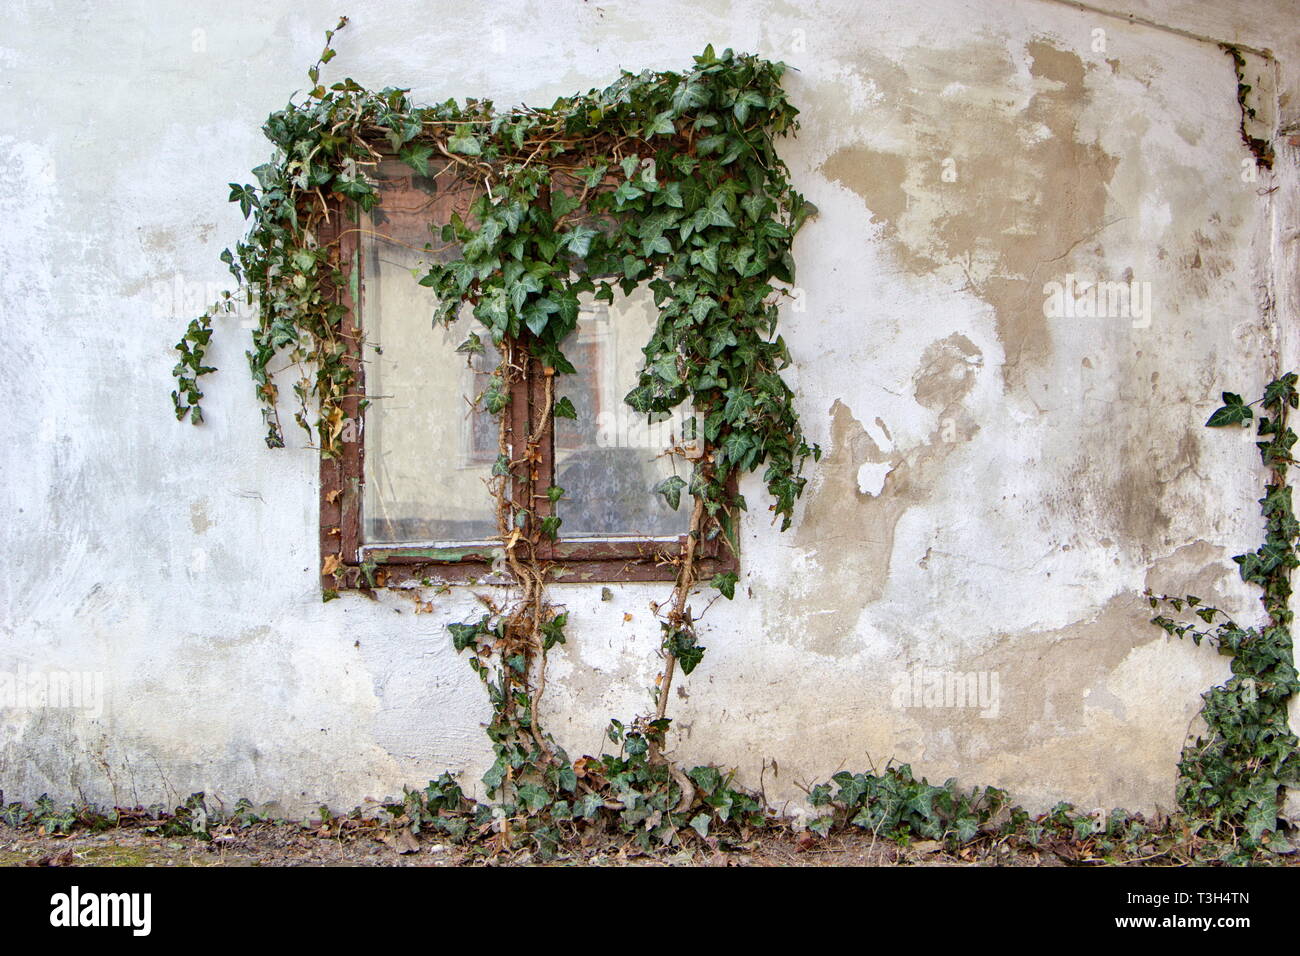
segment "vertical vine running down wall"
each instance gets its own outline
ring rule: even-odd
[[[1260,587],[1266,623],[1259,627],[1243,627],[1196,596],[1149,596],[1152,608],[1167,607],[1176,615],[1197,618],[1192,624],[1163,613],[1152,620],[1173,635],[1211,644],[1232,658],[1232,678],[1203,695],[1206,733],[1184,749],[1179,765],[1178,801],[1188,818],[1203,821],[1212,833],[1225,833],[1247,853],[1263,847],[1284,848],[1288,842],[1276,832],[1284,789],[1300,783],[1300,742],[1289,726],[1288,705],[1300,688],[1293,656],[1291,596],[1291,573],[1300,563],[1296,548],[1300,527],[1294,512],[1288,474],[1297,437],[1288,424],[1289,412],[1300,404],[1294,372],[1270,382],[1259,402],[1248,405],[1238,394],[1223,392],[1224,405],[1207,420],[1207,427],[1247,427],[1256,417],[1251,405],[1258,404],[1264,413],[1257,420],[1258,449],[1268,476],[1260,505],[1265,524],[1265,541],[1256,551],[1234,557],[1243,581]]]

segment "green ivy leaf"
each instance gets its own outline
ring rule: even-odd
[[[546,790],[535,784],[528,783],[518,786],[517,793],[520,805],[527,809],[530,814],[536,814],[548,805],[550,798]]]
[[[583,225],[577,225],[565,234],[567,247],[572,254],[580,258],[586,257],[590,250],[592,241],[599,233],[593,228]]]
[[[675,511],[680,507],[681,492],[686,486],[685,480],[679,476],[674,475],[664,479],[657,483],[652,490],[656,493],[662,495],[667,504]]]
[[[670,632],[666,643],[666,650],[678,661],[683,673],[689,676],[702,660],[706,648],[697,643],[693,634],[686,630],[678,630]]]
[[[703,795],[712,795],[722,784],[721,774],[717,768],[712,766],[698,766],[688,771],[687,775]]]
[[[482,144],[478,138],[468,133],[459,133],[449,138],[447,142],[447,151],[461,155],[478,156],[482,151]]]
[[[417,144],[413,143],[402,147],[399,153],[399,158],[422,176],[429,176],[428,162],[434,151],[433,146],[426,144]]]
[[[541,625],[541,631],[543,635],[543,650],[548,650],[555,645],[565,643],[566,639],[564,632],[568,619],[568,614],[566,612],[557,615],[551,620]]]
[[[1243,423],[1252,419],[1253,413],[1250,407],[1246,406],[1240,396],[1229,392],[1224,392],[1222,396],[1225,405],[1214,412],[1206,423],[1206,427],[1219,427]]]
[[[448,625],[448,631],[452,634],[453,646],[458,653],[469,647],[476,646],[478,637],[482,632],[482,623],[471,624],[461,623],[453,623]]]
[[[647,126],[645,132],[646,137],[661,135],[671,136],[677,131],[673,122],[673,111],[667,110],[657,114]]]

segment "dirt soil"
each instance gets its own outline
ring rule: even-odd
[[[526,853],[492,854],[487,847],[464,848],[426,836],[418,838],[379,827],[345,830],[278,822],[257,824],[243,829],[215,829],[212,839],[166,836],[135,827],[54,836],[32,826],[16,829],[0,824],[0,866],[142,866],[412,866],[523,865],[543,863]],[[647,855],[628,842],[612,839],[593,843],[547,863],[554,865],[638,866],[1065,866],[1122,862],[1131,865],[1167,865],[1180,862],[1164,854],[1111,862],[1090,857],[1086,845],[1059,843],[1031,850],[987,843],[950,853],[931,840],[904,848],[860,833],[835,833],[825,839],[780,829],[739,844],[718,843]]]

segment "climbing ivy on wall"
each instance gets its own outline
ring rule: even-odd
[[[275,147],[273,159],[253,171],[257,184],[230,183],[230,198],[252,222],[245,239],[222,255],[238,287],[189,324],[179,344],[172,399],[177,418],[199,424],[214,318],[234,312],[241,296],[257,303],[259,319],[246,357],[272,448],[285,444],[275,365],[297,366],[294,419],[328,458],[340,455],[346,431],[343,403],[356,386],[335,217],[355,230],[359,213],[382,202],[373,172],[383,156],[394,155],[427,178],[432,164],[451,164],[476,193],[465,217],[454,215],[429,236],[430,265],[419,281],[438,295],[436,322],[448,324],[468,305],[479,324],[459,351],[482,351],[488,335],[502,357],[479,401],[501,421],[500,454],[488,489],[496,504],[500,553],[516,584],[508,599],[483,598],[484,613],[448,628],[454,645],[482,680],[494,712],[487,730],[496,758],[483,782],[497,802],[469,808],[457,784],[447,777],[390,808],[404,819],[462,836],[470,824],[548,853],[574,832],[579,821],[606,820],[648,846],[717,825],[760,827],[767,810],[713,767],[682,770],[663,756],[671,720],[665,712],[676,667],[689,674],[703,659],[690,599],[698,585],[694,551],[704,540],[734,541],[735,521],[746,505],[733,478],[760,469],[782,530],[789,526],[807,458],[821,453],[804,439],[790,389],[780,375],[790,357],[777,329],[780,300],[794,280],[793,238],[815,209],[794,189],[774,143],[797,129],[797,112],[781,87],[784,65],[708,47],[685,72],[625,72],[611,86],[540,107],[498,110],[487,99],[414,106],[403,89],[367,90],[349,78],[326,86],[320,72],[335,56],[330,30],[304,98],[271,115],[262,129]],[[511,497],[511,489],[537,459],[555,417],[577,414],[560,392],[574,367],[565,354],[583,293],[606,301],[643,283],[651,288],[659,314],[637,383],[625,401],[643,415],[661,415],[688,403],[702,419],[704,454],[692,462],[688,479],[672,478],[655,488],[674,509],[688,499],[692,518],[670,599],[659,606],[663,666],[648,714],[608,728],[618,753],[572,760],[540,725],[547,652],[564,640],[569,616],[547,600],[549,568],[536,557],[539,541],[562,535],[561,521]],[[1294,373],[1271,383],[1260,401],[1259,448],[1270,477],[1262,504],[1268,538],[1257,552],[1237,557],[1243,579],[1261,587],[1268,625],[1245,629],[1194,597],[1151,597],[1152,605],[1195,616],[1207,629],[1161,615],[1154,621],[1173,634],[1215,644],[1233,658],[1233,678],[1204,695],[1207,734],[1182,753],[1178,798],[1186,814],[1250,852],[1284,842],[1276,832],[1278,801],[1297,776],[1296,740],[1287,723],[1287,702],[1296,691],[1289,604],[1298,530],[1286,474],[1295,440],[1286,413],[1298,405]],[[968,839],[991,820],[1004,795],[932,787],[905,767],[878,774],[842,774],[811,792],[820,833],[839,817],[887,834]],[[544,414],[532,433],[507,442],[506,395],[532,359],[545,369]],[[1226,393],[1209,426],[1249,423],[1255,413],[1237,396]],[[724,572],[707,583],[732,599],[737,576]],[[1058,806],[1056,825],[1094,831]]]
[[[230,197],[253,222],[245,239],[223,255],[244,295],[257,299],[260,317],[247,357],[272,448],[284,445],[273,363],[281,358],[304,369],[294,386],[297,425],[315,434],[323,456],[339,456],[344,428],[343,400],[355,387],[342,296],[347,280],[325,230],[341,207],[351,219],[382,202],[372,171],[386,153],[428,178],[431,163],[454,165],[458,179],[475,189],[467,216],[454,214],[429,237],[430,266],[419,281],[438,295],[437,323],[450,324],[467,305],[480,325],[459,350],[482,352],[487,334],[503,358],[478,401],[501,421],[500,453],[492,478],[502,555],[519,589],[518,599],[450,629],[456,649],[467,652],[495,707],[488,731],[498,758],[484,782],[502,801],[503,831],[551,832],[537,817],[572,812],[580,790],[604,807],[585,775],[538,725],[547,651],[563,640],[567,616],[546,600],[548,569],[536,556],[537,544],[561,534],[560,520],[511,497],[511,488],[537,461],[554,417],[577,415],[572,403],[558,393],[574,367],[564,352],[585,292],[602,301],[648,284],[659,313],[638,381],[625,400],[637,412],[656,417],[688,403],[701,423],[704,454],[692,462],[689,479],[673,476],[654,488],[675,509],[687,495],[693,511],[671,598],[661,607],[663,669],[650,715],[612,733],[631,763],[618,778],[640,775],[653,794],[615,800],[627,812],[661,813],[665,832],[675,829],[694,800],[697,786],[663,759],[668,693],[677,664],[688,674],[702,659],[689,598],[696,585],[695,551],[702,542],[721,538],[734,548],[735,522],[746,504],[733,479],[760,468],[783,531],[805,484],[801,466],[820,451],[804,440],[790,389],[780,375],[791,359],[777,328],[780,301],[794,280],[793,237],[815,209],[793,188],[774,141],[797,130],[796,111],[781,87],[784,65],[708,47],[685,72],[626,72],[604,90],[557,99],[550,107],[498,110],[486,99],[416,107],[401,88],[370,91],[348,78],[326,87],[320,69],[335,56],[330,30],[304,99],[272,114],[262,129],[276,148],[272,160],[254,170],[257,184],[232,183]],[[173,401],[178,420],[202,421],[200,378],[214,370],[204,363],[214,318],[238,301],[228,296],[190,324],[180,344]],[[545,369],[543,418],[529,435],[507,441],[506,395],[532,359]],[[732,599],[737,576],[721,572],[708,583]]]
[[[1290,573],[1300,564],[1296,548],[1300,527],[1294,512],[1288,471],[1297,437],[1288,424],[1289,412],[1300,404],[1296,373],[1289,373],[1268,384],[1261,399],[1249,405],[1236,393],[1223,392],[1224,405],[1207,420],[1207,427],[1248,427],[1257,417],[1251,406],[1258,404],[1262,412],[1257,419],[1258,450],[1269,475],[1260,505],[1265,524],[1265,541],[1256,551],[1234,557],[1243,581],[1259,587],[1267,622],[1257,627],[1244,627],[1197,597],[1149,596],[1152,608],[1166,607],[1171,613],[1159,615],[1152,620],[1171,634],[1207,642],[1232,658],[1232,678],[1204,694],[1202,713],[1207,732],[1184,749],[1179,765],[1178,801],[1185,814],[1216,832],[1240,837],[1243,851],[1287,844],[1276,832],[1283,788],[1300,784],[1300,744],[1288,723],[1288,703],[1300,688],[1293,657]]]
[[[723,489],[729,473],[765,467],[764,476],[784,527],[804,484],[798,465],[814,451],[803,440],[789,390],[778,373],[790,360],[776,329],[780,292],[774,283],[793,283],[792,238],[815,208],[793,189],[773,139],[797,130],[796,111],[780,86],[784,65],[708,48],[691,71],[626,73],[607,89],[558,100],[550,107],[497,111],[487,99],[417,108],[400,88],[369,92],[350,79],[320,86],[320,68],[336,54],[329,44],[308,75],[314,85],[304,101],[272,114],[262,129],[275,147],[274,160],[253,170],[259,185],[231,183],[231,198],[254,223],[244,241],[222,255],[242,289],[258,298],[260,319],[248,360],[268,424],[268,445],[284,444],[269,367],[281,354],[316,371],[295,384],[299,425],[310,431],[307,401],[319,401],[316,429],[323,454],[340,453],[340,402],[353,380],[339,332],[344,310],[337,291],[342,278],[332,251],[318,239],[334,199],[368,210],[380,202],[379,187],[369,174],[386,148],[424,175],[434,158],[449,160],[480,189],[469,224],[456,216],[439,231],[442,242],[459,244],[456,259],[431,265],[421,281],[440,295],[439,321],[450,322],[466,302],[496,343],[521,343],[561,375],[574,371],[562,348],[577,319],[579,294],[592,291],[601,300],[648,283],[660,312],[638,385],[626,399],[640,413],[664,413],[690,400],[701,414],[714,455],[689,488],[713,515],[741,502]],[[177,417],[201,421],[199,377],[214,370],[202,363],[214,314],[234,308],[227,299],[193,322],[181,342],[173,399]],[[490,411],[501,410],[499,387],[484,398]]]
[[[1248,124],[1257,118],[1257,110],[1250,105],[1252,86],[1246,82],[1246,71],[1247,62],[1240,49],[1230,44],[1221,44],[1221,49],[1232,59],[1237,80],[1237,96],[1241,114],[1239,127],[1242,142],[1251,152],[1258,167],[1265,169],[1272,169],[1275,158],[1275,152],[1270,142],[1264,138],[1252,136]]]

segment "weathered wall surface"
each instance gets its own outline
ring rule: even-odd
[[[681,68],[707,42],[786,59],[804,131],[784,149],[796,181],[822,211],[798,238],[800,300],[784,317],[801,415],[825,451],[789,534],[767,525],[761,485],[750,482],[738,600],[713,605],[702,630],[706,661],[674,694],[679,759],[722,762],[794,805],[799,783],[894,758],[934,778],[1003,786],[1031,807],[1067,798],[1083,806],[1169,807],[1178,752],[1207,687],[1228,675],[1225,658],[1170,641],[1148,623],[1142,588],[1190,590],[1248,617],[1256,611],[1229,558],[1257,544],[1258,461],[1250,439],[1199,428],[1224,388],[1254,396],[1277,368],[1295,363],[1297,150],[1278,137],[1278,171],[1244,182],[1235,75],[1213,39],[1271,48],[1269,106],[1280,128],[1298,119],[1297,42],[1286,4],[992,2],[542,2],[467,6],[384,1],[357,8],[331,68],[371,85],[409,85],[419,100],[487,94],[499,102],[539,102],[608,82],[620,67]],[[169,409],[171,343],[226,278],[216,256],[243,233],[224,186],[266,158],[258,125],[297,88],[336,12],[311,2],[206,1],[165,8],[141,1],[110,4],[16,3],[0,38],[0,273],[3,494],[0,673],[92,672],[103,675],[102,708],[0,707],[0,785],[11,800],[50,794],[123,804],[174,800],[196,790],[303,810],[322,800],[342,809],[452,768],[475,780],[488,763],[483,695],[443,631],[477,606],[468,589],[437,596],[428,615],[400,595],[319,602],[315,457],[297,434],[284,451],[265,450],[236,328],[219,338],[202,429],[177,426]],[[644,711],[656,666],[655,586],[558,586],[574,624],[551,660],[546,717],[571,754],[596,750],[607,718]],[[1138,316],[1045,316],[1044,285],[1070,277],[1135,283],[1150,307]],[[991,696],[977,706],[924,706],[932,674],[970,677]]]

